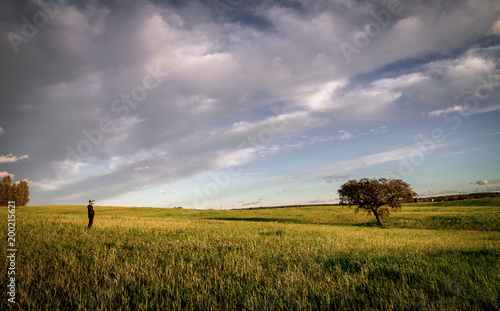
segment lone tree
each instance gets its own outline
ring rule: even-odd
[[[356,205],[355,213],[361,210],[366,210],[369,215],[371,211],[376,218],[379,225],[383,227],[382,218],[387,218],[390,213],[390,209],[383,205],[387,205],[394,210],[400,209],[403,202],[413,202],[417,194],[412,189],[409,184],[400,179],[372,179],[364,178],[359,180],[350,180],[341,186],[338,191],[340,198],[340,204],[351,206]]]

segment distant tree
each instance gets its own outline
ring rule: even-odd
[[[29,187],[27,182],[23,180],[16,184],[15,196],[16,200],[16,205],[23,206],[27,205],[30,201],[29,196]]]
[[[382,228],[383,224],[382,219],[388,217],[390,213],[389,206],[394,210],[400,209],[403,202],[413,202],[417,195],[407,183],[399,179],[372,179],[364,178],[359,180],[350,180],[341,186],[338,191],[340,198],[340,204],[351,206],[356,206],[355,212],[362,210],[372,213],[376,218],[378,223]]]
[[[7,199],[10,201],[14,201],[17,207],[19,204],[20,206],[19,201],[20,197],[17,185],[16,183],[12,183],[11,186],[11,194],[9,198]]]
[[[30,200],[29,197],[29,187],[27,181],[21,181],[18,183],[12,183],[12,180],[11,176],[5,176],[0,183],[0,206],[7,206],[9,201],[15,201],[17,206],[22,206],[27,205]]]
[[[3,205],[4,197],[5,187],[3,181],[0,181],[0,206],[5,206]]]
[[[11,176],[7,175],[6,176],[5,175],[0,183],[0,195],[1,193],[0,200],[0,206],[7,206],[9,201],[13,199],[12,196],[12,180]]]

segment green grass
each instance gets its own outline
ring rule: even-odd
[[[91,232],[84,229],[87,223],[85,206],[37,206],[18,208],[16,214],[18,252],[16,262],[17,302],[23,310],[319,310],[500,310],[500,203],[499,198],[439,203],[409,204],[386,220],[387,228],[376,228],[374,217],[339,206],[224,211],[138,208],[96,207],[96,217]],[[7,212],[3,208],[0,212],[3,241],[7,238],[6,222]],[[0,253],[2,268],[6,269],[6,247],[3,242]],[[2,310],[9,310],[4,289],[0,297]],[[2,272],[0,279],[2,284],[7,284],[6,273]]]

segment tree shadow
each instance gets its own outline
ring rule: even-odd
[[[331,222],[318,222],[311,220],[300,219],[294,218],[276,218],[254,217],[209,217],[204,219],[223,221],[241,221],[248,222],[277,223],[281,223],[300,224],[309,225],[307,224],[322,226],[337,226],[350,227],[354,226],[367,227],[373,227],[378,226],[375,222],[353,223]]]
[[[307,222],[303,220],[297,219],[270,218],[258,217],[238,218],[240,217],[212,217],[210,218],[204,218],[207,219],[213,220],[230,221],[237,221],[258,222],[264,222],[268,223],[272,222],[281,223],[287,223],[304,224],[308,224],[312,222]]]
[[[325,222],[317,222],[309,220],[300,219],[294,218],[276,218],[254,217],[208,217],[203,219],[223,221],[237,221],[248,222],[277,223],[304,224],[305,225],[309,224],[316,225],[330,226],[351,227],[379,228],[381,228],[378,223],[373,221],[357,223]],[[386,224],[383,228],[391,227]]]

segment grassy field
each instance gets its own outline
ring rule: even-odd
[[[500,198],[453,202],[409,204],[386,220],[387,228],[376,228],[374,217],[341,206],[222,211],[142,208],[96,207],[96,217],[91,231],[85,230],[87,222],[86,206],[34,206],[18,208],[16,212],[17,256],[16,260],[17,304],[14,308],[7,302],[6,291],[7,278],[6,243],[2,242],[1,257],[1,309],[44,310],[358,310],[500,310]],[[0,209],[2,241],[7,241],[7,209]]]

